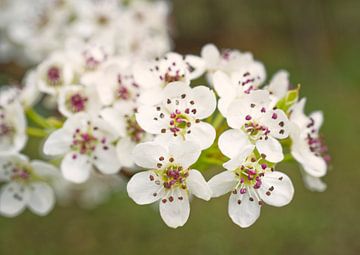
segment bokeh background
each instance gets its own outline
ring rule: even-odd
[[[172,22],[176,28],[174,32],[176,50],[183,53],[198,53],[204,43],[212,42],[221,47],[253,51],[255,57],[266,65],[269,76],[279,69],[284,68],[290,72],[293,84],[302,84],[302,95],[308,98],[307,112],[319,109],[325,112],[325,124],[322,130],[326,137],[333,160],[331,169],[325,179],[329,187],[325,193],[312,193],[304,188],[299,171],[295,164],[282,164],[277,167],[292,176],[296,191],[295,196],[291,204],[283,208],[264,206],[259,220],[250,229],[242,229],[233,224],[227,214],[227,196],[213,200],[209,203],[197,199],[192,202],[190,219],[184,227],[176,230],[166,227],[156,210],[151,206],[138,206],[129,199],[125,193],[117,193],[106,203],[93,210],[87,211],[74,206],[56,208],[49,216],[42,218],[27,212],[14,219],[0,218],[0,255],[27,255],[106,254],[205,254],[210,255],[223,254],[360,254],[360,166],[359,162],[360,148],[360,0],[325,0],[303,1],[275,0],[270,1],[216,0],[174,0]],[[21,67],[10,64],[0,66],[0,80],[2,84],[20,79],[24,71]],[[220,170],[205,171],[208,177]]]

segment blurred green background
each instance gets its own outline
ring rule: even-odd
[[[326,137],[333,160],[331,169],[325,179],[329,187],[325,193],[313,193],[305,189],[296,164],[282,164],[277,167],[292,176],[296,192],[291,204],[283,208],[264,206],[259,220],[250,229],[242,229],[233,224],[227,214],[227,196],[207,202],[196,199],[192,202],[190,219],[184,227],[176,230],[166,227],[156,210],[151,206],[139,206],[130,200],[125,193],[115,195],[106,203],[93,210],[87,211],[75,207],[57,207],[49,216],[42,218],[27,212],[14,219],[0,218],[0,255],[34,254],[38,255],[65,254],[215,254],[360,254],[360,168],[358,164],[360,135],[360,0],[344,0],[292,1],[286,0],[266,1],[218,0],[173,0],[173,22],[176,28],[174,32],[176,48],[181,53],[198,53],[204,43],[212,42],[221,47],[252,51],[255,57],[266,65],[269,76],[282,67],[291,73],[291,82],[302,84],[302,95],[308,98],[307,112],[319,109],[325,112],[325,124],[322,130]],[[0,71],[3,80],[19,78],[24,71],[12,65],[2,65]],[[207,171],[206,176],[211,176],[217,171]]]

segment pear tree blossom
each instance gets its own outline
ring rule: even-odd
[[[170,227],[176,228],[184,225],[188,219],[190,212],[190,196],[193,195],[204,200],[209,200],[211,196],[211,191],[207,183],[201,173],[197,170],[191,168],[191,165],[196,162],[201,152],[198,146],[191,142],[186,141],[184,142],[169,142],[167,146],[154,142],[149,142],[137,145],[134,150],[134,157],[136,164],[148,170],[137,173],[132,177],[127,185],[127,190],[130,198],[140,205],[153,203],[159,201],[160,214],[165,223]]]
[[[201,149],[205,149],[211,146],[215,138],[216,133],[214,128],[211,124],[201,121],[209,116],[215,111],[216,105],[216,99],[214,93],[208,88],[204,86],[198,86],[194,88],[190,88],[183,82],[172,82],[164,89],[160,104],[153,106],[146,106],[139,107],[136,119],[140,126],[146,131],[152,134],[159,135],[159,139],[192,141],[199,145]]]
[[[16,100],[5,104],[0,104],[0,155],[9,154],[19,152],[23,149],[25,145],[27,140],[26,129],[27,123],[22,105]]]
[[[218,197],[230,192],[228,208],[228,213],[233,222],[241,227],[245,228],[251,226],[257,220],[260,215],[260,209],[264,203],[274,206],[279,207],[287,205],[292,199],[294,194],[294,187],[289,177],[281,172],[275,171],[273,167],[262,157],[255,154],[253,145],[243,147],[239,153],[223,165],[227,170],[211,178],[208,183],[212,191],[212,197]]]
[[[259,152],[265,156],[268,161],[273,162],[280,162],[284,158],[282,147],[278,139],[284,139],[289,136],[290,128],[289,121],[284,111],[272,107],[269,92],[265,90],[257,90],[242,98],[233,102],[229,107],[227,122],[232,129],[226,131],[221,135],[220,139],[222,143],[231,143],[235,140],[237,141],[239,150],[243,146],[250,144],[254,144]],[[224,154],[227,155],[226,150]]]
[[[295,160],[301,164],[306,175],[310,175],[311,177],[304,176],[304,180],[309,180],[313,177],[323,177],[327,171],[327,165],[330,160],[327,147],[324,143],[323,138],[319,135],[319,130],[323,122],[323,116],[322,112],[318,111],[312,113],[308,116],[305,115],[304,110],[306,101],[304,97],[292,107],[291,111],[290,120],[294,126],[290,135],[292,140],[291,153]]]
[[[89,178],[91,171],[96,169],[105,174],[113,174],[119,171],[121,166],[116,157],[116,149],[113,143],[117,138],[115,133],[104,121],[99,118],[93,118],[84,113],[78,113],[69,118],[64,124],[62,128],[52,133],[45,142],[44,147],[44,153],[48,155],[58,156],[64,156],[61,163],[61,170],[65,178],[76,183],[81,183],[85,181]]]
[[[190,81],[197,78],[203,74],[204,70],[204,61],[199,57],[191,55],[183,56],[175,52],[171,52],[160,58],[156,58],[155,60],[147,62],[139,62],[134,67],[134,76],[136,83],[144,89],[139,99],[145,104],[153,105],[159,103],[161,99],[158,95],[161,94],[163,89],[172,82],[181,81],[184,86],[190,85]]]
[[[27,206],[33,213],[42,216],[47,215],[53,208],[55,204],[55,193],[51,185],[53,183],[61,181],[61,176],[56,168],[50,164],[37,160],[30,161],[27,157],[21,154],[14,154],[6,156],[0,156],[0,182],[4,183],[0,192],[0,214],[7,217],[14,217],[21,213]]]

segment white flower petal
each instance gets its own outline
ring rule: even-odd
[[[145,172],[140,172],[134,175],[130,180],[127,185],[127,190],[129,197],[135,201],[135,203],[142,205],[145,204],[149,204],[154,202],[161,198],[164,193],[159,191],[163,190],[163,185],[158,176],[152,171],[143,171]]]
[[[163,89],[160,87],[154,87],[154,88],[142,90],[138,99],[139,103],[146,105],[155,105],[161,103],[161,102],[163,98]]]
[[[151,88],[157,86],[159,83],[159,81],[150,70],[150,65],[146,63],[136,63],[134,66],[133,72],[134,78],[137,84],[139,84],[141,88]]]
[[[250,201],[249,198],[249,192],[246,192],[246,193],[242,195],[238,192],[235,194],[231,193],[229,200],[228,209],[228,211],[229,215],[233,222],[241,227],[246,228],[250,226],[257,220],[260,215],[260,210],[261,206],[259,204],[256,200]]]
[[[48,163],[38,160],[33,160],[32,162],[31,160],[31,165],[33,169],[33,170],[36,174],[36,175],[47,178],[58,178],[60,175],[61,177],[60,172],[58,168]]]
[[[246,159],[253,151],[255,147],[254,145],[248,145],[244,147],[243,147],[236,156],[230,159],[230,160],[223,164],[223,167],[228,170],[231,171],[235,170],[237,168],[241,165],[243,164]]]
[[[316,130],[319,130],[323,123],[323,118],[324,120],[323,113],[320,111],[316,111],[312,113],[309,116],[310,118],[314,120],[314,127],[312,127]]]
[[[213,44],[208,44],[204,46],[201,51],[201,56],[204,60],[207,66],[207,68],[214,68],[218,63],[220,59],[220,53],[216,46]]]
[[[70,134],[67,130],[63,129],[59,129],[50,134],[50,135],[47,139],[44,144],[43,150],[46,155],[60,155],[64,154],[69,150],[72,140],[72,134]]]
[[[188,186],[189,191],[197,197],[207,201],[210,200],[211,196],[212,195],[211,190],[203,176],[198,170],[193,169],[189,171],[189,175],[186,180],[187,188]]]
[[[216,132],[214,127],[208,123],[204,122],[200,122],[198,123],[194,123],[191,128],[191,133],[185,136],[186,140],[192,141],[199,145],[202,150],[208,148],[212,145],[214,141],[216,136]]]
[[[317,192],[321,192],[325,191],[327,187],[326,183],[323,182],[320,178],[316,177],[314,177],[306,173],[302,172],[303,180],[306,187],[308,189],[311,191]]]
[[[1,190],[0,197],[0,214],[1,214],[8,217],[14,217],[20,214],[25,208],[26,203],[27,199],[26,189],[22,186],[19,184],[15,182],[9,182],[11,183],[5,185]]]
[[[138,112],[136,115],[136,120],[141,128],[148,132],[152,134],[161,134],[161,130],[168,127],[169,119],[170,118],[159,118],[159,111],[157,111],[156,107],[142,106],[144,107],[139,107]]]
[[[203,119],[208,117],[215,111],[216,107],[216,98],[214,92],[207,87],[203,86],[198,86],[193,89],[192,90],[192,98],[193,96],[195,102],[195,106],[197,111],[194,117],[198,119]]]
[[[231,129],[226,131],[220,135],[218,143],[220,151],[226,156],[230,158],[232,158],[239,154],[243,149],[245,147],[251,144],[249,140],[247,135],[242,131],[237,129]]]
[[[169,146],[169,157],[173,157],[175,162],[179,164],[184,168],[187,168],[193,164],[197,161],[201,153],[201,151],[198,145],[193,142],[187,141],[178,141],[176,142],[170,142],[168,146]]]
[[[88,156],[84,155],[78,154],[75,152],[70,152],[65,156],[61,163],[61,170],[64,177],[64,178],[68,180],[76,183],[80,183],[84,182],[89,178],[91,170],[92,170],[92,165]]]
[[[199,78],[204,72],[205,70],[205,63],[203,59],[197,56],[193,55],[187,55],[185,58],[185,62],[190,66],[189,75],[189,77],[191,80]]]
[[[269,136],[268,139],[258,140],[256,143],[256,147],[260,154],[262,154],[266,155],[266,160],[270,162],[276,163],[282,161],[284,157],[282,147],[279,141],[274,138]]]
[[[97,158],[94,158],[93,162],[98,170],[104,174],[113,174],[117,173],[120,169],[121,165],[117,157],[116,148],[112,145],[105,146],[103,147],[99,145],[100,146],[97,146],[94,152],[94,156]]]
[[[267,89],[271,92],[271,94],[277,98],[277,100],[278,100],[284,97],[286,94],[289,87],[289,74],[288,72],[284,70],[281,70],[274,74],[274,75],[271,80]]]
[[[119,140],[116,145],[116,150],[118,159],[123,167],[133,167],[134,165],[133,155],[132,152],[135,147],[135,143],[129,138],[128,137],[124,137]]]
[[[283,139],[289,136],[290,130],[289,121],[284,111],[280,110],[281,109],[277,109],[272,111],[268,111],[265,115],[261,120],[261,124],[262,124],[267,127],[270,131],[270,135],[278,139]]]
[[[292,200],[294,193],[294,188],[290,178],[286,175],[277,171],[266,173],[262,179],[262,184],[258,192],[261,199],[266,203],[270,205],[279,207],[287,205]]]
[[[221,71],[218,71],[214,73],[213,78],[213,82],[214,88],[219,97],[225,97],[236,96],[236,88],[231,81],[230,77],[228,75]]]
[[[224,171],[214,176],[209,180],[208,184],[212,192],[212,197],[218,197],[223,195],[233,190],[238,182],[235,178],[235,174],[233,172],[229,171]]]
[[[126,134],[126,129],[124,116],[118,111],[113,108],[104,108],[100,113],[100,115],[104,121],[108,123],[111,127],[111,128],[115,130],[119,136],[124,137]]]
[[[55,202],[55,197],[53,189],[48,185],[44,183],[38,182],[37,183],[33,183],[28,187],[29,193],[29,197],[27,203],[28,206],[31,211],[36,214],[42,216],[46,215],[53,209]]]
[[[170,227],[175,228],[179,227],[184,225],[188,219],[190,214],[190,207],[188,195],[185,190],[179,190],[181,189],[174,191],[175,195],[173,200],[171,203],[168,199],[165,203],[161,201],[160,202],[160,214],[165,223]],[[178,197],[182,197],[182,200],[178,199]]]
[[[134,160],[137,165],[144,168],[152,169],[156,169],[157,167],[157,163],[160,163],[159,159],[161,156],[165,158],[168,158],[169,153],[166,147],[165,147],[158,143],[154,142],[147,142],[145,143],[139,144],[134,148],[133,153]]]

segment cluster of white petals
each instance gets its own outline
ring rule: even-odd
[[[5,0],[0,2],[0,62],[14,61],[26,65],[40,62],[52,52],[63,48],[69,39],[80,41],[90,41],[101,42],[107,45],[122,56],[146,58],[150,58],[162,54],[170,49],[171,45],[167,23],[169,8],[168,3],[164,1],[158,1],[134,0],[130,1],[106,0]],[[147,47],[142,47],[141,44],[147,44]]]
[[[206,201],[229,193],[228,213],[234,223],[245,228],[253,225],[260,215],[261,206],[267,205],[281,207],[290,203],[294,196],[294,186],[282,167],[278,171],[278,163],[293,159],[301,165],[301,171],[306,187],[313,191],[323,191],[327,187],[321,178],[326,175],[330,158],[319,130],[323,121],[323,114],[317,111],[308,116],[304,113],[305,99],[299,99],[299,88],[290,84],[288,71],[280,70],[267,82],[265,66],[248,52],[227,49],[221,50],[212,44],[205,45],[198,55],[184,55],[170,51],[166,22],[168,7],[164,2],[150,2],[135,0],[123,5],[118,1],[104,0],[96,1],[5,1],[3,12],[8,14],[0,18],[0,34],[6,36],[0,42],[0,50],[25,56],[26,60],[39,64],[26,74],[22,87],[6,87],[0,94],[0,214],[11,217],[19,214],[27,207],[37,215],[46,215],[54,206],[56,196],[61,204],[74,199],[82,206],[88,208],[98,205],[113,192],[126,189],[130,198],[140,205],[158,203],[161,217],[169,227],[176,228],[184,225],[190,216],[190,202],[193,196]],[[25,155],[27,141],[33,137],[42,139],[42,156],[52,164],[36,160],[29,161]],[[207,181],[202,174],[214,164],[220,171]],[[41,109],[46,117],[36,113],[41,103]],[[14,13],[23,19],[14,19]],[[22,8],[13,8],[19,3]]]

